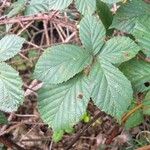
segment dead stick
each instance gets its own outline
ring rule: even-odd
[[[119,126],[118,125],[114,126],[114,128],[112,130],[105,143],[107,145],[111,144],[114,138],[120,133],[119,128]]]
[[[84,129],[82,129],[78,132],[76,136],[71,142],[65,149],[65,150],[69,150],[76,142],[85,131],[98,119],[99,119],[102,114],[102,112],[100,112],[95,116],[94,116],[93,120],[87,124],[87,125],[82,128]]]
[[[69,22],[55,18],[54,15],[55,17],[56,12],[54,12],[50,15],[51,14],[41,14],[34,16],[22,16],[10,18],[4,18],[0,19],[0,25],[9,24],[13,24],[23,22],[31,21],[46,20],[48,21],[49,20],[52,22],[56,23],[65,27],[68,26],[66,27],[71,28],[75,29],[74,28],[76,29],[75,23],[73,22],[71,22],[73,23]]]
[[[136,149],[137,150],[150,150],[150,145],[146,145],[148,146],[144,146],[140,148]]]
[[[12,140],[5,136],[0,136],[0,143],[4,144],[6,147],[13,149],[22,150],[26,150],[24,148],[18,145],[12,141]]]
[[[34,16],[22,16],[10,18],[5,17],[5,18],[0,19],[0,25],[7,24],[12,24],[17,23],[30,21],[41,20],[49,20],[56,14],[56,10],[55,12],[50,15],[51,14],[41,14]]]
[[[46,39],[47,46],[48,45],[50,45],[49,35],[48,30],[48,26],[47,28],[48,22],[49,21],[45,20],[43,22],[45,35]]]
[[[55,14],[51,15],[49,15],[43,14],[45,15],[33,16],[24,16],[26,17],[22,16],[13,18],[8,18],[0,19],[0,25],[11,24],[19,23],[21,22],[34,21],[43,20],[41,21],[46,20],[48,20],[54,23],[58,24],[63,27],[67,27],[72,30],[76,30],[74,31],[78,30],[76,28],[75,22],[67,22],[63,20],[58,19],[53,17],[54,15]]]

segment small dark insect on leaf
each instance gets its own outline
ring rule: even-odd
[[[147,87],[149,87],[150,86],[150,82],[146,82],[143,84]]]
[[[82,99],[83,99],[83,94],[81,92],[77,97],[77,98]]]

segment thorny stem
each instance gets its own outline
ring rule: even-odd
[[[8,18],[4,16],[4,17],[0,19],[0,25],[7,24],[12,24],[17,23],[30,21],[45,20],[49,20],[57,13],[55,12],[50,15],[48,14],[41,14],[33,16],[22,16],[10,18]]]
[[[76,26],[74,22],[71,23],[66,21],[61,20],[55,17],[54,17],[57,12],[56,10],[55,13],[54,11],[51,15],[49,14],[40,14],[33,16],[22,16],[11,18],[7,18],[3,17],[5,18],[0,18],[0,25],[8,24],[12,24],[25,22],[25,23],[29,21],[39,21],[37,20],[45,21],[43,20],[54,22],[52,23],[56,23],[60,25],[66,27],[67,25],[67,27],[76,31]]]

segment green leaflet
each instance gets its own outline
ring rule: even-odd
[[[126,3],[119,8],[115,16],[114,17],[113,22],[111,26],[111,28],[115,28],[121,30],[125,32],[127,32],[131,33],[133,30],[136,23],[137,19],[141,18],[145,15],[149,15],[150,17],[150,5],[145,2],[142,0],[133,0]]]
[[[99,16],[94,16],[89,15],[85,16],[81,21],[80,24],[79,33],[81,41],[84,47],[88,50],[95,55],[96,54],[99,52],[103,44],[104,44],[106,31],[104,26],[98,17]]]
[[[148,115],[150,115],[150,92],[149,90],[145,97],[143,101],[143,114]]]
[[[150,92],[149,90],[145,97],[143,101],[142,102],[142,107],[136,110],[128,119],[125,124],[126,127],[128,128],[132,128],[139,125],[140,124],[144,121],[144,115],[150,115]],[[136,106],[136,104],[134,103],[130,106],[129,111],[135,108]]]
[[[121,71],[124,73],[131,82],[134,90],[136,92],[141,92],[146,91],[150,89],[150,86],[146,86],[145,82],[146,83],[150,81],[150,64],[141,60],[135,59],[133,59],[125,63],[123,63],[120,67]]]
[[[71,4],[73,0],[47,0],[49,5],[49,10],[53,10],[51,9],[58,10],[62,10],[66,8]]]
[[[147,57],[150,57],[150,16],[146,16],[146,15],[144,16],[138,20],[134,28],[132,33],[135,37],[137,42],[138,42],[142,49],[143,53],[147,55]]]
[[[52,137],[53,141],[57,143],[58,142],[62,140],[64,133],[64,132],[65,131],[62,130],[54,132]]]
[[[80,72],[87,66],[91,64],[92,60],[92,56],[85,50],[77,46],[68,44],[64,44],[62,45],[54,46],[46,50],[39,60],[36,66],[34,73],[35,78],[40,79],[38,80],[44,81],[45,84],[55,84],[60,83],[66,81],[71,78],[75,75]]]
[[[103,2],[111,4],[117,3],[122,1],[124,0],[100,0]]]
[[[142,110],[143,109],[137,109],[128,119],[125,123],[125,127],[128,129],[135,127],[141,124],[144,120],[144,116]],[[136,102],[135,104],[134,100],[129,108],[129,111],[136,107]]]
[[[25,7],[27,0],[18,0],[18,1],[13,3],[12,8],[12,9],[7,15],[7,17],[12,17],[16,15],[20,12],[24,10],[25,8]]]
[[[129,117],[125,124],[125,127],[128,129],[133,128],[139,125],[144,121],[144,117],[142,113],[142,110],[137,110],[136,112]]]
[[[16,35],[7,35],[1,39],[0,42],[0,62],[5,61],[13,57],[19,52],[21,51],[22,46],[25,41],[26,40]]]
[[[113,64],[119,64],[123,62],[127,61],[134,57],[135,57],[135,56],[138,52],[140,49],[140,48],[134,41],[127,37],[123,37],[119,36],[117,37],[115,37],[107,41],[105,45],[103,47],[100,53],[100,56],[99,54],[100,59],[104,59],[104,60],[109,62]]]
[[[82,12],[80,13],[84,15],[90,14],[93,14],[95,12],[96,8],[96,0],[76,0],[75,2],[76,8],[80,11],[78,12]]]
[[[110,10],[110,9],[107,4],[101,1],[102,0],[97,0],[96,7],[97,5],[97,12],[106,29],[108,29],[111,24],[112,24],[113,16],[111,11]]]
[[[92,99],[97,106],[103,111],[115,117],[120,121],[123,114],[127,109],[130,104],[132,97],[133,92],[132,89],[131,85],[127,78],[115,67],[108,62],[103,61],[99,61],[94,64],[94,65],[89,76],[91,82],[92,90],[93,88],[92,95]]]
[[[19,73],[16,71],[11,67],[5,63],[0,63],[0,110],[7,112],[9,112],[16,111],[20,105],[23,101],[23,93],[22,86],[23,84],[20,77],[19,78]]]
[[[29,5],[27,7],[25,13],[27,15],[32,15],[37,14],[41,12],[48,12],[50,10],[62,10],[68,7],[72,2],[72,0],[31,0]]]
[[[0,125],[3,124],[7,124],[8,122],[6,117],[3,112],[0,111]]]
[[[37,14],[41,12],[41,13],[45,12],[49,12],[48,11],[49,4],[48,6],[48,0],[32,0],[28,3],[30,4],[26,7],[25,14],[26,15],[33,15]]]
[[[63,10],[69,6],[73,1],[74,0],[37,0],[39,1],[35,0],[31,0],[29,5],[27,7],[25,13],[27,15],[31,15],[36,14],[42,12],[48,12],[50,10]],[[78,9],[80,13],[81,11],[81,14],[86,15],[87,13],[92,14],[95,12],[96,8],[96,0],[85,0],[87,1],[83,0],[75,0],[75,4],[77,9]]]
[[[90,99],[90,92],[89,83],[86,77],[80,74],[76,76],[68,81],[64,83],[54,87],[44,87],[40,90],[39,94],[39,98],[38,102],[39,108],[40,113],[43,120],[56,131],[64,130],[71,127],[72,126],[80,120],[82,115],[86,112],[87,105]]]
[[[31,15],[36,14],[42,12],[48,12],[50,10],[62,10],[68,7],[73,1],[74,0],[37,0],[39,1],[35,0],[31,0],[29,5],[27,7],[25,14],[27,15]],[[81,14],[86,15],[87,13],[89,14],[93,14],[95,12],[96,8],[96,0],[75,0],[75,3],[76,7]],[[103,2],[111,4],[114,3],[121,1],[122,0],[115,0],[111,1],[107,0],[103,0]]]

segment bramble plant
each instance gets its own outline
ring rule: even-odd
[[[76,9],[82,14],[82,18],[78,25],[79,31],[79,35],[82,45],[64,44],[48,47],[39,59],[34,69],[33,77],[45,83],[38,93],[38,108],[42,119],[46,123],[53,129],[54,133],[53,139],[58,142],[62,137],[64,133],[68,131],[73,132],[72,127],[81,120],[86,114],[87,107],[91,98],[93,102],[99,109],[116,118],[119,123],[124,124],[128,129],[138,125],[144,121],[144,115],[150,115],[150,66],[148,61],[150,56],[150,4],[142,0],[133,0],[129,1],[117,0],[74,0]],[[21,50],[22,45],[25,41],[24,39],[15,35],[6,35],[0,42],[0,87],[1,91],[0,98],[1,103],[0,108],[1,111],[9,112],[16,111],[18,107],[23,101],[23,92],[21,88],[22,82],[17,72],[5,63],[3,62],[11,58]],[[73,0],[32,0],[29,2],[26,0],[19,0],[14,3],[10,12],[6,15],[8,18],[16,15],[20,12],[25,15],[33,15],[50,11],[51,10],[58,10],[65,11],[68,6],[73,2]],[[120,6],[117,11],[113,15],[110,9],[114,3],[118,3]],[[146,96],[140,103],[136,101],[136,95],[140,92]],[[123,33],[123,36],[114,36],[113,31],[116,30]],[[3,117],[3,122],[5,122]]]
[[[23,84],[20,77],[19,78],[19,73],[6,63],[4,62],[11,58],[15,55],[20,51],[21,51],[22,46],[25,41],[23,38],[16,36],[18,35],[14,35],[10,34],[12,35],[7,35],[0,40],[0,92],[1,90],[0,99],[0,104],[1,102],[0,109],[2,111],[9,112],[16,111],[18,108],[21,103],[22,105],[23,99],[23,93],[22,86]]]

